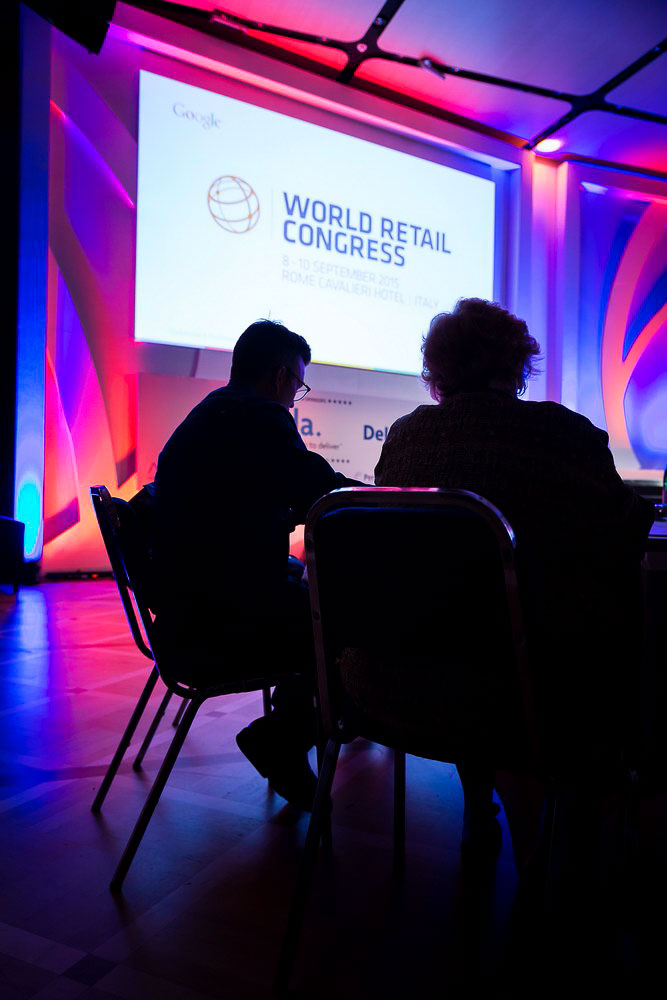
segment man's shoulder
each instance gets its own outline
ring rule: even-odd
[[[223,419],[247,420],[253,422],[272,422],[288,426],[294,424],[293,418],[282,405],[259,394],[236,389],[230,386],[224,386],[211,391],[191,412],[185,420],[201,421],[205,422]]]
[[[293,436],[299,438],[292,415],[279,404],[256,394],[242,392],[224,386],[210,392],[188,414],[174,430],[161,452],[159,465],[188,462],[191,455],[212,449],[217,450],[222,446],[239,450],[246,448],[261,449],[264,441],[267,447],[275,447],[276,435],[282,441],[290,442]]]
[[[237,388],[228,384],[214,389],[203,399],[199,405],[213,407],[261,409],[271,411],[281,411],[285,412],[283,407],[278,403],[258,393],[247,390]]]

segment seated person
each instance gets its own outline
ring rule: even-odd
[[[653,515],[651,506],[621,481],[615,469],[606,434],[581,415],[554,402],[520,401],[540,349],[524,322],[498,306],[478,299],[463,299],[452,312],[435,316],[423,344],[423,376],[437,405],[421,405],[391,426],[374,474],[377,486],[458,488],[477,493],[495,505],[508,520],[517,537],[517,556],[537,697],[548,752],[559,765],[577,767],[618,746],[624,723],[620,707],[628,689],[622,673],[627,664],[636,669],[635,651],[640,630],[639,564]],[[492,769],[470,768],[459,762],[465,800],[464,841],[486,843],[490,850],[500,847],[500,833],[491,799],[494,777]],[[509,808],[515,854],[525,854],[524,842],[532,837]],[[523,791],[524,805],[531,799],[535,822],[541,803]]]
[[[234,346],[229,384],[208,394],[175,430],[159,456],[155,486],[154,558],[157,584],[155,633],[162,670],[173,663],[176,679],[202,685],[225,681],[225,669],[235,678],[247,673],[249,679],[268,672],[296,672],[307,677],[278,684],[273,695],[274,712],[245,728],[236,739],[243,752],[280,794],[300,807],[311,808],[317,780],[308,765],[307,751],[314,743],[313,683],[314,653],[307,586],[288,573],[289,533],[321,495],[351,482],[335,472],[322,456],[306,448],[289,410],[308,390],[303,378],[312,354],[305,339],[278,323],[262,320],[249,326]]]

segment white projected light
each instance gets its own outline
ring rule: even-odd
[[[409,373],[419,372],[421,338],[434,314],[450,308],[462,296],[493,298],[494,226],[494,185],[491,181],[361,139],[142,71],[140,89],[135,339],[142,341],[195,347],[231,349],[242,330],[257,318],[275,318],[308,339],[316,362]]]

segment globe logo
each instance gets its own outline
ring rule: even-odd
[[[209,210],[215,222],[226,231],[233,233],[244,233],[249,231],[257,224],[260,213],[260,208],[258,198],[252,186],[246,181],[234,175],[224,175],[213,181],[208,192],[208,204]]]

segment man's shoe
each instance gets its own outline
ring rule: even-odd
[[[264,716],[256,720],[239,732],[236,737],[236,742],[239,748],[249,761],[262,776],[267,778],[276,756],[275,737],[271,726],[266,724],[266,719],[271,717]]]
[[[272,788],[292,805],[304,811],[312,812],[318,779],[309,766],[307,754],[304,750],[292,749],[279,745],[279,735],[269,722],[270,716],[260,718],[239,732],[236,739],[239,749],[262,776],[268,779]]]
[[[273,790],[283,797],[293,806],[305,812],[313,812],[318,780],[310,767],[306,753],[302,753],[281,762],[269,775],[269,783]]]

